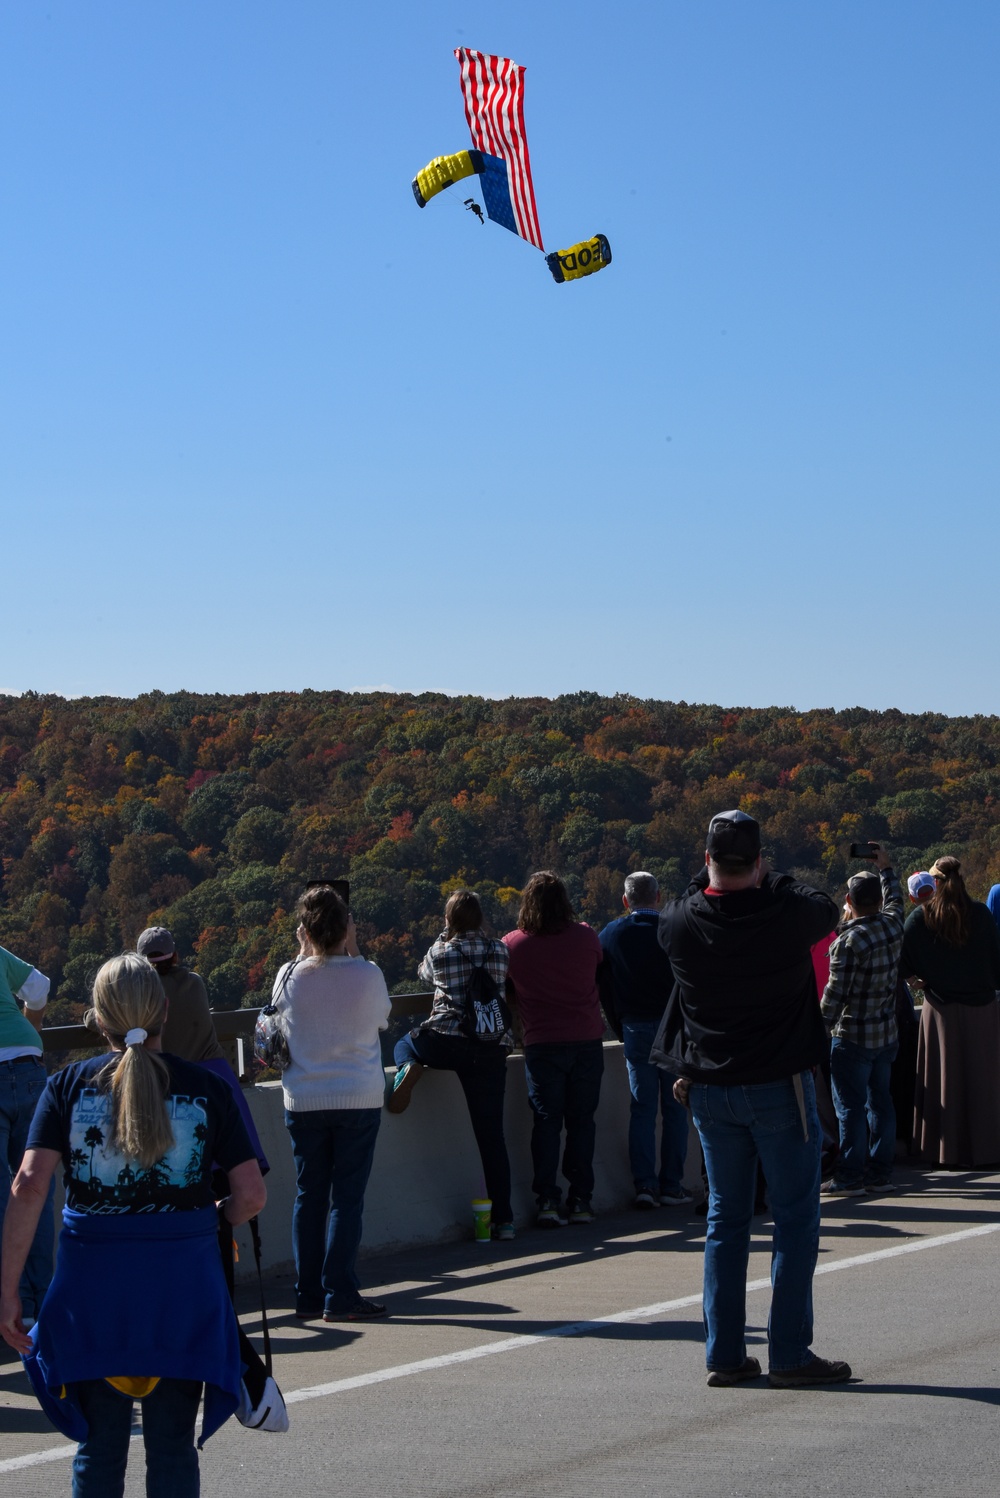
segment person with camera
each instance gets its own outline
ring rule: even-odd
[[[745,1351],[746,1282],[758,1158],[766,1177],[774,1225],[771,1310],[768,1323],[769,1383],[779,1388],[838,1383],[851,1377],[850,1365],[812,1354],[812,1282],[819,1245],[821,1137],[812,1073],[827,1047],[818,1005],[811,947],[835,927],[839,911],[828,895],[763,865],[759,823],[740,810],[715,815],[708,828],[704,871],[661,913],[658,934],[676,979],[651,1056],[676,1076],[675,1097],[689,1103],[702,1145],[710,1188],[704,1264],[704,1312],[709,1386],[730,1386],[761,1375],[760,1362]]]
[[[848,880],[845,907],[846,922],[829,951],[829,975],[821,1002],[822,1015],[831,1037],[831,1087],[839,1125],[840,1151],[832,1178],[823,1186],[824,1195],[850,1197],[890,1192],[895,1151],[896,1117],[890,1085],[892,1064],[898,1051],[897,988],[904,922],[902,891],[887,851],[879,843],[868,844],[876,868],[855,874]]]
[[[299,955],[277,973],[274,988],[275,1017],[287,1044],[288,1062],[281,1074],[286,1117],[296,1169],[297,1193],[293,1211],[293,1248],[296,1270],[296,1317],[331,1322],[367,1320],[387,1315],[387,1305],[361,1296],[355,1265],[361,1238],[364,1199],[381,1120],[385,1081],[378,1033],[387,1027],[391,1004],[381,969],[357,955],[353,919],[336,889],[325,883],[307,887],[297,904]]]

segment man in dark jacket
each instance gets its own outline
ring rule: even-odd
[[[186,1060],[199,1063],[224,1059],[224,1053],[217,1037],[205,985],[200,976],[180,964],[174,940],[170,931],[161,926],[145,928],[137,939],[136,950],[154,966],[161,979],[168,1001],[168,1012],[162,1035],[163,1050]]]
[[[674,982],[669,960],[656,940],[661,897],[656,877],[640,870],[626,876],[623,900],[626,915],[609,923],[599,934],[605,959],[597,974],[601,1001],[609,1025],[623,1043],[631,1096],[628,1144],[637,1208],[649,1210],[661,1205],[689,1206],[694,1200],[682,1185],[688,1138],[688,1114],[672,1095],[670,1075],[650,1061],[650,1051]],[[657,1172],[656,1125],[658,1108],[661,1115],[660,1164]]]
[[[758,1156],[766,1178],[775,1226],[769,1339],[769,1383],[780,1388],[840,1382],[850,1378],[849,1364],[822,1359],[812,1354],[812,1282],[819,1242],[821,1136],[811,1072],[826,1048],[811,958],[811,946],[834,929],[840,912],[826,894],[762,867],[758,822],[738,810],[713,817],[707,836],[706,867],[683,896],[663,909],[658,932],[676,981],[652,1057],[679,1077],[674,1094],[689,1101],[704,1151],[710,1194],[704,1269],[704,1308],[709,1386],[730,1385],[760,1375],[760,1362],[747,1355],[745,1341],[746,1276]]]

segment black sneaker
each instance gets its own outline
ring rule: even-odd
[[[864,1182],[864,1189],[867,1194],[878,1195],[882,1195],[895,1193],[898,1189],[894,1183],[888,1178],[882,1179],[873,1178]]]
[[[593,1223],[596,1219],[596,1215],[593,1210],[590,1199],[585,1199],[570,1203],[568,1220],[571,1225],[583,1225]]]
[[[539,1228],[548,1229],[555,1229],[566,1225],[566,1219],[561,1214],[559,1202],[553,1198],[540,1202],[536,1223]]]
[[[821,1191],[821,1197],[859,1198],[865,1196],[865,1186],[861,1183],[851,1184],[840,1182],[834,1177],[822,1184]]]
[[[660,1205],[665,1206],[691,1206],[694,1202],[694,1196],[682,1186],[674,1190],[662,1190],[660,1194]]]
[[[806,1387],[846,1382],[852,1377],[851,1365],[843,1361],[827,1360],[814,1355],[808,1363],[796,1368],[768,1371],[768,1382],[771,1387],[784,1388]]]
[[[387,1316],[388,1310],[387,1304],[359,1297],[352,1306],[340,1311],[323,1311],[323,1321],[327,1323],[354,1322],[377,1319]]]
[[[739,1367],[732,1369],[718,1369],[710,1370],[707,1377],[707,1386],[712,1387],[729,1387],[745,1381],[757,1378],[761,1373],[761,1365],[755,1357],[747,1356]]]

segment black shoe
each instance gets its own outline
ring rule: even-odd
[[[320,1319],[324,1313],[323,1306],[320,1305],[315,1307],[297,1306],[294,1313],[295,1319],[306,1320],[313,1320]]]
[[[387,1316],[388,1308],[386,1304],[359,1297],[353,1305],[341,1311],[323,1311],[323,1321],[327,1323],[354,1322],[377,1319]]]
[[[551,1199],[540,1201],[536,1224],[539,1228],[551,1230],[559,1228],[566,1225],[567,1219],[561,1214],[559,1200]]]
[[[769,1371],[768,1382],[771,1387],[784,1388],[806,1387],[846,1382],[852,1377],[851,1365],[843,1361],[827,1360],[814,1355],[809,1362],[797,1368]]]
[[[710,1387],[729,1387],[759,1377],[761,1373],[761,1365],[755,1357],[747,1356],[739,1367],[734,1369],[718,1370],[709,1370],[706,1384]]]

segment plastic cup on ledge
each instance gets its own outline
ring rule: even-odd
[[[479,1198],[472,1200],[472,1206],[474,1230],[474,1239],[477,1244],[489,1244],[491,1240],[491,1225],[492,1203],[490,1199]]]

